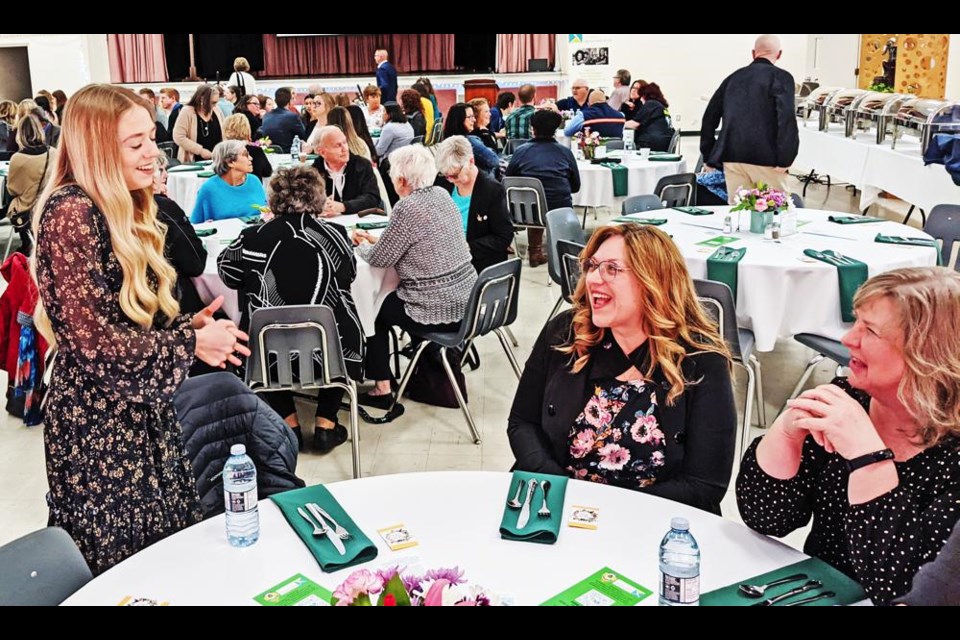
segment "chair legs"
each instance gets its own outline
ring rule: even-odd
[[[351,380],[344,388],[349,398],[350,408],[350,426],[352,454],[353,477],[356,479],[361,477],[360,454],[359,417],[359,410],[358,397],[356,383]]]
[[[403,396],[407,385],[414,369],[424,349],[431,343],[427,340],[423,340],[416,350],[412,359],[404,372],[399,385],[394,403],[397,404]]]
[[[788,398],[788,400],[796,398],[802,390],[818,364],[825,359],[824,355],[818,353],[810,360],[800,379]]]
[[[512,332],[509,326],[506,326],[502,328],[506,333],[512,343],[513,347],[518,347],[519,344],[517,339]]]
[[[452,369],[447,359],[447,347],[441,347],[441,360],[453,389],[459,405],[471,431],[475,444],[481,444],[481,438],[475,424],[466,402],[459,387]]]
[[[563,295],[561,294],[557,301],[555,305],[548,316],[546,321],[547,323],[556,316],[556,315],[564,301]]]
[[[497,328],[495,332],[503,348],[519,381],[522,375],[522,371],[517,361],[504,332],[508,328]]]
[[[767,424],[765,413],[765,405],[763,391],[762,372],[761,363],[752,353],[748,359],[754,368],[756,377],[756,397],[758,413],[758,426],[765,428]]]
[[[752,414],[752,409],[756,383],[755,374],[753,368],[747,363],[737,361],[736,364],[746,370],[748,378],[746,397],[744,404],[744,414],[741,433],[740,444],[740,457],[741,459],[750,443],[750,430]]]

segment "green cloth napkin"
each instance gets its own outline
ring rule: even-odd
[[[866,599],[866,593],[860,585],[833,567],[817,558],[810,558],[703,594],[701,594],[700,606],[750,606],[769,598],[785,593],[804,584],[806,580],[799,581],[770,588],[762,598],[750,598],[740,593],[738,589],[739,584],[763,585],[781,578],[800,573],[808,575],[808,579],[818,579],[824,586],[790,598],[773,606],[783,606],[793,601],[799,600],[829,591],[835,592],[836,596],[801,606],[827,606],[852,604]]]
[[[514,471],[510,483],[509,493],[504,502],[504,511],[499,530],[502,539],[550,544],[554,544],[557,540],[563,516],[567,477],[545,474]],[[519,498],[522,505],[527,497],[527,482],[532,478],[536,478],[538,483],[530,505],[530,518],[528,524],[520,531],[516,527],[521,509],[508,507],[506,503],[516,495],[516,489],[519,481],[523,479],[524,487]],[[548,507],[552,513],[550,518],[541,518],[536,514],[543,504],[543,492],[541,486],[542,480],[550,480],[550,486],[548,492]]]
[[[202,166],[195,164],[184,164],[172,167],[167,170],[168,173],[191,172],[197,171],[198,172],[203,170]]]
[[[738,263],[744,256],[747,250],[745,247],[736,249],[724,246],[717,249],[707,260],[707,279],[728,284],[733,294],[734,300],[737,299],[738,287]]]
[[[324,572],[334,572],[341,569],[373,560],[378,554],[377,548],[359,528],[323,484],[289,491],[271,496],[295,532],[301,538]],[[344,541],[346,555],[340,555],[326,536],[314,536],[312,526],[297,512],[297,507],[302,507],[307,503],[316,503],[331,515],[337,522],[353,535]]]
[[[628,193],[628,169],[619,163],[603,162],[601,165],[611,170],[613,185],[614,197],[625,197]]]
[[[197,237],[207,237],[213,235],[217,233],[217,228],[209,228],[207,229],[195,229],[195,233]]]
[[[217,174],[213,171],[206,170],[204,171],[200,171],[197,175],[198,177],[203,178],[207,178],[212,177]]]
[[[357,229],[366,230],[382,229],[387,227],[389,225],[389,221],[369,221],[367,222],[359,222],[355,225]]]
[[[894,236],[883,235],[878,233],[875,238],[875,242],[880,243],[895,244],[904,246],[927,247],[937,248],[937,264],[942,267],[943,263],[942,249],[934,239],[912,237]]]
[[[684,206],[680,207],[673,207],[673,209],[690,215],[698,216],[713,215],[713,211],[691,206]]]
[[[651,225],[659,226],[667,223],[669,219],[663,218],[641,218],[626,216],[621,216],[613,219],[614,222],[627,223],[633,223]]]
[[[203,167],[204,166],[208,166],[212,164],[212,160],[203,160],[201,161],[195,161],[188,164],[195,166]]]
[[[884,219],[870,216],[859,215],[855,216],[849,215],[832,215],[828,217],[828,221],[840,224],[860,224],[869,223],[884,222]]]
[[[669,154],[665,153],[656,155],[651,154],[648,158],[649,161],[658,162],[674,162],[678,161],[682,159],[682,155],[676,154]]]
[[[255,214],[239,218],[246,224],[257,224],[263,221],[263,217],[259,214]]]
[[[868,268],[866,264],[848,256],[843,256],[832,250],[818,251],[811,249],[805,249],[803,254],[836,267],[838,274],[841,317],[844,322],[854,322],[856,318],[853,309],[853,298],[859,288],[868,278]],[[842,264],[841,260],[852,262],[852,264]]]

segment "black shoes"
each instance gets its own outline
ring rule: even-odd
[[[372,395],[368,392],[359,394],[358,399],[359,404],[365,406],[372,407],[384,410],[388,410],[393,406],[395,397],[393,393],[381,395]]]
[[[304,443],[301,426],[291,427],[296,437],[299,452],[304,452]]]
[[[324,429],[319,427],[315,427],[313,439],[313,448],[315,452],[322,453],[327,453],[347,441],[348,435],[346,427],[342,425],[338,424],[332,429]]]

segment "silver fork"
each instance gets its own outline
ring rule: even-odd
[[[347,529],[342,526],[328,513],[317,504],[312,502],[311,504],[318,513],[329,521],[334,526],[334,534],[338,536],[342,540],[350,539],[352,535]]]
[[[313,535],[320,537],[325,535],[325,530],[316,523],[313,518],[312,519],[302,507],[297,507],[298,512],[313,528]]]
[[[541,485],[541,487],[543,494],[543,499],[541,508],[537,512],[538,517],[545,518],[551,518],[551,512],[547,505],[548,495],[548,491],[551,485],[550,480],[544,480]]]

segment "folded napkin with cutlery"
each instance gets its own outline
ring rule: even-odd
[[[207,228],[205,229],[195,229],[195,233],[198,238],[207,237],[213,235],[217,233],[217,228]]]
[[[672,154],[664,153],[655,155],[651,153],[651,154],[648,158],[649,161],[658,162],[674,162],[678,161],[682,159],[682,155],[676,154]]]
[[[369,561],[377,557],[378,553],[377,547],[359,528],[337,501],[323,485],[316,485],[290,491],[274,495],[269,498],[275,502],[292,528],[315,558],[324,572],[332,572]],[[316,504],[347,532],[348,536],[333,540],[332,536],[336,536],[334,522],[326,522],[327,533],[323,535],[314,535],[316,519],[312,511],[305,507],[310,504]],[[310,524],[297,509],[304,509],[311,518]],[[338,550],[338,543],[342,543],[343,551]]]
[[[205,170],[207,171],[202,171],[196,174],[200,178],[207,178],[212,177],[216,175],[214,171],[213,171]]]
[[[931,247],[937,249],[937,265],[943,265],[943,261],[942,252],[936,240],[929,238],[906,237],[900,236],[883,235],[878,233],[875,237],[875,242],[880,243],[919,247]]]
[[[868,278],[868,268],[866,264],[832,250],[819,251],[811,249],[805,249],[803,253],[807,256],[826,263],[836,267],[838,275],[841,312],[841,317],[844,322],[854,322],[856,318],[853,309],[853,299],[856,292],[859,288]]]
[[[382,229],[387,227],[389,225],[389,221],[370,221],[368,222],[359,222],[355,225],[357,229],[366,230]]]
[[[882,222],[886,221],[885,219],[862,215],[832,215],[827,218],[831,222],[839,224],[858,224]]]
[[[701,594],[700,606],[752,606],[771,598],[775,598],[803,585],[810,580],[818,580],[823,586],[777,602],[774,606],[785,606],[832,591],[833,596],[820,598],[809,603],[816,606],[848,605],[864,600],[867,595],[860,585],[835,568],[817,558],[811,558],[759,575],[755,576],[709,592]],[[765,585],[788,576],[801,576],[794,581],[771,587],[760,596],[750,598],[740,589],[740,585]]]
[[[632,223],[650,225],[659,226],[667,223],[669,219],[663,218],[642,218],[627,216],[620,216],[613,219],[614,222],[625,223]]]
[[[616,197],[623,197],[628,195],[628,170],[624,165],[607,161],[599,164],[611,170],[613,185],[613,195]]]
[[[551,544],[556,543],[564,512],[564,505],[567,477],[538,473],[514,471],[510,483],[510,489],[499,530],[502,539]],[[549,483],[546,492],[546,504],[544,504],[544,480]],[[518,500],[519,506],[510,506],[513,499]],[[531,492],[531,481],[537,481]],[[517,490],[522,481],[522,490]]]
[[[673,207],[673,209],[690,215],[698,216],[713,215],[714,212],[709,210],[691,206],[682,206],[680,207]]]
[[[707,260],[707,279],[728,284],[733,294],[734,300],[737,299],[738,287],[738,263],[744,256],[747,250],[745,247],[737,249],[725,246],[717,249]]]

